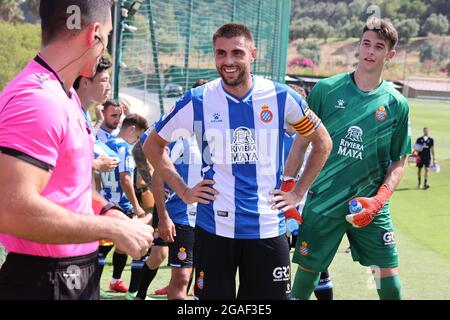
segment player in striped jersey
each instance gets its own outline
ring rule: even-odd
[[[131,151],[131,145],[134,144],[148,127],[147,122],[144,118],[136,114],[131,114],[124,119],[123,123],[118,136],[109,140],[105,143],[110,149],[119,155],[119,165],[113,172],[102,172],[101,175],[102,188],[101,193],[107,200],[121,207],[127,214],[131,218],[136,215],[139,217],[145,216],[145,212],[139,204],[134,190],[133,179],[135,164]],[[121,274],[126,264],[127,259],[127,255],[116,251],[113,258],[114,270],[113,277],[110,283],[110,290],[121,292],[127,292],[128,288],[121,278]],[[107,252],[102,252],[105,257]],[[137,264],[137,260],[132,262]],[[134,278],[132,274],[132,284]]]
[[[215,62],[221,78],[189,91],[177,102],[172,112],[158,122],[144,145],[144,150],[155,169],[186,204],[198,202],[195,235],[196,243],[194,251],[196,276],[195,294],[197,299],[236,299],[235,273],[239,267],[240,285],[237,298],[242,299],[290,299],[290,273],[289,250],[285,235],[286,227],[284,214],[290,207],[285,205],[284,197],[293,198],[299,202],[323,166],[331,148],[331,142],[327,131],[299,94],[284,86],[251,74],[251,64],[257,58],[251,31],[243,24],[226,24],[217,30],[213,38]],[[282,157],[284,130],[289,125],[293,125],[300,134],[313,144],[312,152],[300,182],[292,192],[273,191],[281,186]],[[163,153],[164,147],[171,141],[195,135],[202,155],[202,169],[204,180],[192,188],[188,187],[176,171],[167,155]]]
[[[122,113],[122,108],[119,103],[114,100],[108,100],[103,104],[103,108],[101,112],[103,116],[103,120],[99,129],[96,136],[97,139],[103,142],[105,142],[117,136],[120,130],[119,127],[121,119]]]
[[[171,190],[169,186],[165,185],[159,175],[155,172],[153,178],[153,189],[159,219],[158,228],[160,237],[167,240],[169,244],[169,264],[172,269],[171,278],[168,289],[168,300],[174,300],[185,299],[193,265],[194,232],[196,213],[196,203],[190,204],[185,204],[177,194]],[[198,147],[193,136],[187,139],[181,139],[168,145],[170,159],[171,159],[177,171],[189,187],[193,187],[201,181],[201,159]]]

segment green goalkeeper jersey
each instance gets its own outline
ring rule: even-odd
[[[373,197],[383,183],[389,166],[392,161],[400,160],[402,156],[410,154],[411,148],[409,118],[409,107],[406,99],[389,83],[384,81],[375,89],[369,92],[365,92],[359,89],[353,80],[353,74],[345,73],[321,80],[316,84],[308,97],[309,106],[321,119],[330,134],[333,141],[333,149],[322,171],[311,187],[305,206],[305,210],[310,210],[316,213],[332,217],[341,217],[348,214],[348,201],[355,197]],[[380,212],[388,212],[389,208],[388,202]]]

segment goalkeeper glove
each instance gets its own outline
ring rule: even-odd
[[[303,220],[301,215],[297,210],[296,208],[292,208],[285,212],[284,215],[286,220],[291,219],[291,218],[296,220],[299,224],[303,224]],[[294,179],[290,177],[286,177],[286,180],[283,179],[281,187],[281,191],[287,192],[291,192],[294,189],[295,185],[295,181]]]
[[[362,211],[358,213],[346,215],[346,220],[355,227],[359,228],[364,227],[371,223],[375,217],[387,201],[393,192],[385,183],[379,189],[377,193],[374,197],[358,197],[353,199],[349,201],[349,206],[353,200],[358,201],[362,206]]]

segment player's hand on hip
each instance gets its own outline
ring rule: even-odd
[[[206,179],[201,181],[196,185],[192,188],[187,188],[181,198],[186,204],[197,203],[205,204],[209,204],[210,202],[215,200],[215,196],[219,194],[218,191],[211,187],[215,182],[211,180]]]
[[[358,201],[361,205],[361,211],[357,213],[346,215],[346,220],[356,228],[364,227],[371,223],[387,201],[393,192],[388,186],[384,184],[379,189],[377,193],[374,197],[358,197],[350,200],[348,204],[350,205],[353,201]]]
[[[272,202],[273,204],[271,208],[273,210],[277,209],[284,214],[286,219],[292,218],[296,220],[301,224],[303,222],[301,214],[296,208],[298,207],[303,197],[298,195],[292,191],[288,192],[280,190],[273,190],[269,193],[275,196],[270,199],[271,204]]]
[[[115,223],[119,224],[115,235],[112,240],[116,246],[119,251],[124,252],[129,255],[134,259],[138,260],[147,253],[153,241],[153,228],[139,219],[130,219],[126,220],[119,220]]]
[[[176,237],[176,229],[175,225],[170,217],[169,218],[167,214],[167,218],[165,217],[160,218],[158,224],[158,231],[160,238],[166,241],[171,243],[174,242],[174,237]]]

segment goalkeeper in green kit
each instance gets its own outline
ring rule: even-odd
[[[401,299],[400,281],[398,274],[398,256],[389,207],[389,199],[402,177],[407,157],[411,152],[409,125],[409,109],[406,99],[390,84],[382,79],[382,71],[385,64],[395,56],[395,49],[398,39],[397,33],[392,23],[379,19],[368,20],[364,28],[358,48],[359,61],[355,72],[342,74],[318,81],[308,97],[308,105],[322,120],[333,140],[333,149],[327,162],[309,191],[304,209],[293,261],[299,265],[292,288],[293,299],[309,299],[319,280],[320,272],[325,271],[333,259],[345,233],[350,242],[353,259],[364,266],[371,266],[380,299]],[[285,167],[284,176],[295,177],[302,163],[302,158],[307,147],[306,143],[294,144]],[[298,201],[293,194],[282,188],[275,200],[284,200],[285,210],[294,208]],[[359,213],[350,213],[349,205],[356,200],[363,206]]]

